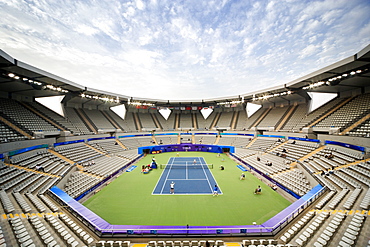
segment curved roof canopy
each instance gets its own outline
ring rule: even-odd
[[[159,106],[178,105],[209,105],[252,102],[258,104],[262,104],[266,101],[278,104],[287,101],[294,101],[303,99],[310,100],[308,92],[339,93],[356,89],[360,89],[363,93],[366,87],[370,87],[370,44],[356,54],[333,64],[283,85],[270,88],[254,92],[249,92],[234,96],[227,96],[219,98],[183,101],[177,101],[161,99],[151,99],[127,96],[94,89],[83,86],[17,60],[0,49],[0,91],[10,94],[18,94],[33,97],[44,97],[60,95],[66,95],[65,100],[75,103],[81,103],[89,105],[101,105],[102,101],[112,106],[119,105],[125,103],[133,103]]]

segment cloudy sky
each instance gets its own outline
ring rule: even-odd
[[[288,0],[265,1],[249,0],[181,0],[135,0],[131,1],[123,0],[0,0],[0,48],[17,59],[85,86],[135,97],[162,99],[202,99],[238,95],[265,88],[286,83],[356,53],[370,43],[370,0],[322,0],[318,1]]]

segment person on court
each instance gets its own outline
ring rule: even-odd
[[[218,188],[217,183],[214,187],[213,192],[213,196],[218,196]]]
[[[193,164],[194,165],[196,165],[197,161],[196,163],[196,159],[194,159]]]
[[[170,194],[174,194],[175,183],[172,181],[170,185]]]
[[[260,186],[259,184],[258,186],[255,190],[254,194],[259,194],[263,191],[262,190]]]
[[[240,180],[245,180],[245,174],[243,172],[240,177]]]

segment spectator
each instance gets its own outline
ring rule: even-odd
[[[261,187],[259,185],[255,190],[254,194],[260,194],[262,191]]]

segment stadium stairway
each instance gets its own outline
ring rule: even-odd
[[[153,113],[150,113],[151,116],[154,123],[156,127],[157,128],[163,130],[163,128],[160,123],[158,119],[157,120],[157,116]]]
[[[82,171],[79,171],[79,173],[84,174],[88,176],[90,176],[101,179],[105,178],[101,176],[100,176],[90,173]]]
[[[158,143],[154,135],[152,135],[152,140],[156,143],[154,144],[158,145]]]
[[[55,151],[50,149],[47,149],[48,151],[49,152],[65,161],[72,165],[76,163],[75,162],[62,155]]]
[[[214,143],[214,145],[218,145],[218,143],[221,137],[219,134],[216,138],[216,139]]]
[[[98,134],[98,132],[96,128],[93,123],[83,111],[84,110],[80,109],[76,108],[77,109],[74,109],[77,114],[80,118],[83,123],[88,127],[88,129],[96,134]]]
[[[5,163],[4,164],[8,166],[17,168],[18,169],[24,170],[30,172],[37,173],[35,174],[40,174],[52,177],[57,177],[59,178],[60,176],[47,173],[42,172],[27,168],[28,167],[24,167],[16,165]]]
[[[252,127],[256,127],[268,114],[273,108],[269,108],[265,110],[261,115],[249,128],[250,130]]]
[[[233,130],[235,130],[238,118],[239,118],[239,113],[238,111],[234,111],[233,114],[232,118],[231,119],[230,128]]]
[[[90,145],[86,143],[83,144],[88,147],[101,154],[107,156],[105,157],[109,157],[110,156],[105,153],[101,151]]]
[[[253,140],[249,142],[247,146],[244,148],[248,148],[253,145],[253,144],[257,139],[258,138],[254,138]]]
[[[362,160],[358,160],[354,162],[339,166],[335,167],[334,170],[338,170],[344,168],[355,165],[362,163],[366,163],[366,162],[370,161],[370,158],[369,158]],[[319,174],[322,172],[318,171],[316,172],[315,173],[315,174]]]
[[[321,121],[336,111],[349,102],[356,97],[350,97],[339,104],[337,105],[325,114],[320,117],[307,126],[305,127],[309,128],[313,126]]]
[[[108,113],[104,111],[100,111],[105,118],[117,129],[123,130],[122,129],[122,127],[111,117],[107,114]]]
[[[215,126],[217,126],[217,124],[221,116],[221,112],[217,112],[214,118],[211,123],[210,128],[210,129],[214,129]]]
[[[261,155],[265,155],[269,153],[270,152],[272,152],[284,145],[288,143],[288,140],[276,146],[264,153]]]
[[[135,112],[132,113],[135,125],[137,130],[140,131],[142,130],[142,125],[139,117],[137,113]]]
[[[293,106],[289,109],[281,120],[279,124],[278,125],[275,130],[278,131],[283,127],[290,118],[297,108],[298,106],[299,105],[295,105]]]
[[[49,118],[45,116],[34,108],[29,105],[24,103],[25,102],[19,102],[23,107],[27,108],[27,109],[35,114],[46,121],[52,125],[56,127],[60,130],[64,131],[68,131],[66,129],[57,123],[53,121]]]
[[[361,124],[366,121],[366,120],[370,118],[370,114],[367,114],[367,115],[356,122],[347,128],[338,135],[344,135]]]
[[[119,145],[125,150],[129,149],[118,139],[116,139],[116,143],[118,143],[118,145]]]
[[[33,139],[33,137],[29,134],[12,123],[10,122],[6,119],[1,116],[0,117],[0,121],[2,121],[2,122],[10,127],[19,133],[25,136],[30,139]]]
[[[314,150],[306,155],[299,159],[297,160],[301,162],[302,162],[308,158],[319,152],[325,148],[327,146],[322,146]]]

